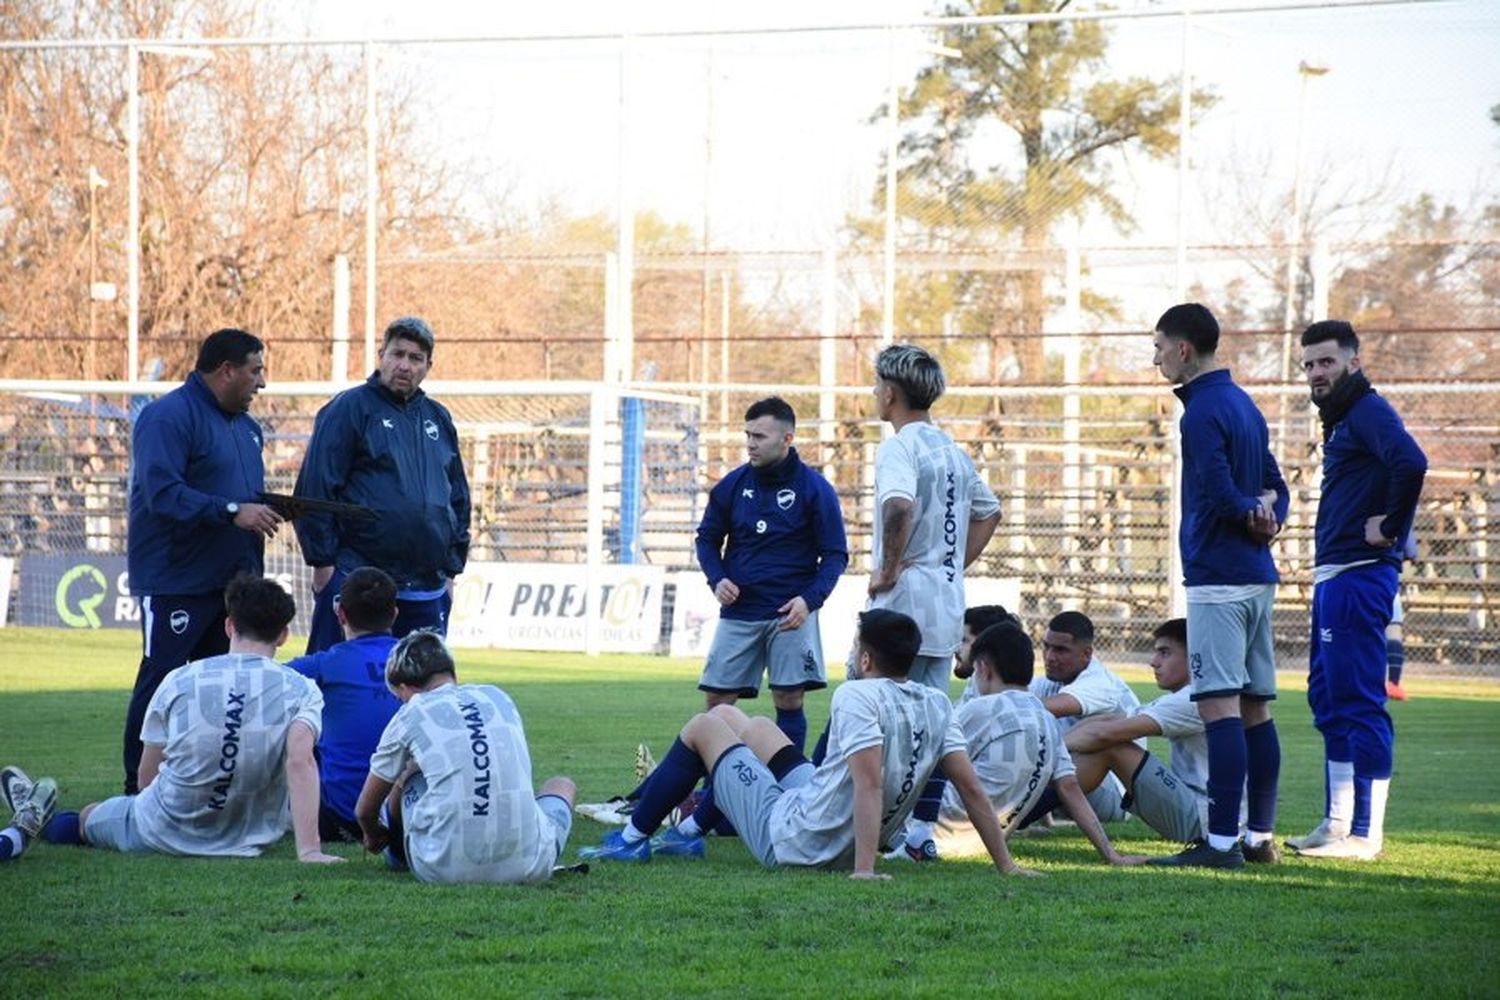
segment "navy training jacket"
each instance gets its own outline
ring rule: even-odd
[[[727,576],[741,590],[737,601],[721,609],[722,619],[763,622],[777,617],[780,606],[800,594],[812,612],[820,608],[831,593],[848,564],[846,533],[837,495],[824,476],[802,463],[794,447],[783,460],[767,470],[756,470],[749,462],[731,471],[713,487],[696,535],[696,554],[711,589]]]
[[[264,487],[263,434],[259,424],[247,414],[226,413],[196,370],[178,387],[143,408],[132,429],[132,453],[129,482],[127,562],[131,592],[138,595],[202,595],[220,591],[241,571],[260,576],[263,569],[263,543],[260,535],[234,527],[226,505],[256,501]]]
[[[339,393],[319,411],[295,488],[296,495],[366,506],[377,513],[376,520],[339,522],[327,515],[304,515],[295,524],[305,561],[312,566],[332,565],[347,573],[361,566],[375,566],[390,574],[402,590],[435,590],[465,569],[469,545],[470,495],[454,424],[448,411],[419,389],[405,401],[380,385],[376,372],[364,384]]]
[[[1269,436],[1265,420],[1246,392],[1234,383],[1227,370],[1219,369],[1205,373],[1174,390],[1185,406],[1180,423],[1182,459],[1182,516],[1179,534],[1185,586],[1275,583],[1279,578],[1268,545],[1254,540],[1245,528],[1246,515],[1257,506],[1263,490],[1276,493],[1274,508],[1278,524],[1285,521],[1289,505],[1289,492],[1268,445]]]
[[[1426,457],[1388,401],[1372,391],[1358,400],[1335,426],[1324,446],[1323,473],[1315,533],[1315,565],[1342,565],[1374,559],[1400,567],[1427,468]],[[1382,514],[1381,534],[1396,541],[1388,548],[1377,548],[1364,543],[1365,520]]]

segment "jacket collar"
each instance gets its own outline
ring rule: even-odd
[[[227,420],[233,420],[238,414],[229,413],[220,406],[216,397],[201,375],[195,370],[190,372],[184,383],[184,388],[192,395],[221,415]]]
[[[1329,393],[1321,400],[1312,400],[1320,412],[1324,442],[1328,441],[1337,425],[1361,398],[1367,395],[1374,394],[1375,390],[1361,369],[1346,374],[1336,382]]]
[[[1184,385],[1174,387],[1173,391],[1185,405],[1189,402],[1191,397],[1204,389],[1233,383],[1228,368],[1218,368],[1200,375]]]
[[[424,391],[418,387],[409,398],[403,399],[392,392],[380,383],[378,369],[367,378],[366,383],[371,388],[385,401],[396,407],[404,407],[417,401],[425,395]]]
[[[772,484],[786,482],[793,478],[797,471],[803,464],[793,446],[781,461],[766,469],[760,469],[753,466],[749,466],[751,472],[757,481],[764,484]]]

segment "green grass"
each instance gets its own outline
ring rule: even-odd
[[[710,841],[708,861],[609,867],[531,887],[436,887],[393,874],[349,845],[332,848],[351,862],[331,869],[296,864],[288,839],[257,860],[184,860],[39,845],[17,863],[0,866],[0,995],[339,994],[653,996],[829,995],[1500,995],[1500,687],[1415,682],[1412,702],[1393,706],[1399,739],[1385,860],[1374,864],[1298,862],[1235,874],[1104,868],[1075,831],[1013,841],[1017,858],[1046,872],[1044,880],[1003,880],[983,864],[950,862],[920,869],[881,863],[897,877],[889,883],[855,883],[825,872],[763,872],[734,841]],[[627,787],[633,746],[644,738],[660,753],[699,701],[695,664],[658,658],[505,653],[463,652],[464,679],[497,682],[512,694],[526,721],[536,777],[568,772],[589,800]],[[131,634],[0,630],[0,760],[57,777],[69,808],[118,790],[119,730],[138,652]],[[1301,694],[1293,689],[1277,706],[1284,754],[1280,832],[1301,832],[1315,822],[1322,803],[1319,750]],[[1159,854],[1170,847],[1136,821],[1109,828],[1125,850]],[[603,829],[580,820],[571,845],[594,842]],[[809,699],[813,732],[823,725],[827,692]],[[1150,694],[1145,674],[1133,674],[1138,694]]]

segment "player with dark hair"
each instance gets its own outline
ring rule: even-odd
[[[456,429],[448,411],[419,388],[433,365],[434,336],[426,323],[417,317],[402,317],[387,326],[377,369],[363,384],[338,394],[319,411],[294,491],[299,496],[366,506],[379,514],[370,521],[343,520],[313,512],[297,519],[296,528],[305,561],[313,568],[314,606],[307,649],[309,655],[331,647],[343,638],[332,605],[344,576],[361,565],[381,568],[397,582],[400,613],[393,630],[398,638],[421,627],[446,633],[451,583],[464,569],[469,549],[470,495]]]
[[[316,682],[325,700],[322,731],[317,745],[321,784],[320,835],[324,841],[343,840],[358,842],[362,836],[354,816],[355,803],[368,775],[370,758],[385,727],[400,705],[384,681],[385,663],[396,641],[390,632],[397,617],[396,585],[387,573],[373,567],[358,567],[344,579],[333,609],[346,638],[328,650],[290,660],[286,666]]]
[[[930,409],[945,390],[945,375],[936,359],[916,345],[900,344],[884,348],[876,358],[874,391],[878,416],[895,430],[877,449],[875,471],[875,525],[867,607],[899,611],[915,619],[924,641],[910,671],[911,680],[947,695],[953,654],[961,642],[965,598],[963,575],[991,539],[1000,515],[998,500],[976,470],[970,457],[931,421]],[[943,796],[943,771],[939,771],[923,790],[902,849],[911,860],[934,860],[938,854],[930,832]]]
[[[954,653],[953,674],[956,678],[967,681],[960,700],[967,700],[975,696],[973,680],[974,669],[970,657],[971,646],[977,636],[993,626],[1009,620],[1021,628],[1020,620],[1001,605],[974,605],[966,609],[963,618],[963,628],[959,644]]]
[[[1160,863],[1238,869],[1247,858],[1268,863],[1278,859],[1273,834],[1281,750],[1269,707],[1277,692],[1270,616],[1278,574],[1268,546],[1285,519],[1290,497],[1269,446],[1266,422],[1246,392],[1234,383],[1227,368],[1216,361],[1219,326],[1206,307],[1192,302],[1170,307],[1158,321],[1154,336],[1154,363],[1185,405],[1181,421],[1182,509],[1179,539],[1187,599],[1187,632],[1194,701],[1205,724],[1208,763],[1209,822],[1206,840]],[[1248,832],[1240,843],[1240,802],[1248,794]]]
[[[1324,457],[1321,494],[1317,511],[1308,695],[1315,722],[1325,742],[1327,796],[1324,818],[1309,835],[1287,841],[1300,855],[1370,860],[1382,852],[1384,815],[1391,777],[1394,733],[1386,702],[1387,636],[1401,568],[1427,468],[1426,457],[1389,403],[1376,393],[1361,367],[1357,334],[1348,322],[1331,320],[1311,324],[1302,335],[1303,367],[1322,421]]]
[[[402,704],[380,738],[355,810],[367,851],[384,852],[391,867],[410,870],[420,881],[445,883],[527,883],[549,878],[570,832],[574,783],[566,777],[552,777],[533,795],[531,760],[520,716],[508,694],[489,684],[459,684],[451,652],[438,634],[422,630],[407,635],[394,646],[385,669],[386,682]]]
[[[745,437],[749,461],[727,474],[711,491],[696,535],[696,553],[708,584],[721,605],[721,615],[699,683],[708,708],[758,696],[761,673],[767,672],[779,726],[799,752],[804,747],[807,725],[803,705],[805,692],[827,687],[816,612],[829,597],[848,563],[845,529],[836,491],[818,471],[804,464],[793,446],[796,418],[791,406],[776,396],[757,401],[745,412]]]
[[[970,758],[1003,833],[1008,836],[1048,792],[1068,810],[1103,859],[1112,864],[1136,864],[1146,859],[1121,856],[1112,845],[1079,786],[1057,720],[1028,689],[1034,671],[1034,650],[1030,639],[1018,625],[1008,619],[986,629],[973,642],[969,658],[977,688],[977,696],[958,705],[954,718],[965,734]],[[976,852],[975,829],[967,811],[950,789],[945,793],[934,835],[941,856],[960,856]]]
[[[42,833],[49,842],[97,846],[129,853],[253,857],[285,834],[290,816],[299,861],[321,863],[343,860],[323,853],[318,833],[319,778],[313,750],[321,720],[322,698],[314,684],[272,660],[296,612],[292,598],[273,580],[241,575],[230,583],[225,593],[229,652],[181,666],[166,677],[149,704],[140,736],[144,744],[137,795],[119,796],[55,816]]]
[[[239,573],[262,573],[264,540],[274,535],[283,519],[257,499],[264,488],[263,431],[247,411],[257,392],[266,385],[263,342],[239,329],[220,329],[201,342],[195,367],[181,386],[144,407],[132,429],[127,554],[130,590],[140,597],[143,653],[125,719],[123,743],[124,791],[134,795],[142,750],[139,734],[148,704],[166,674],[187,662],[225,653],[224,598],[226,584]]]
[[[1202,840],[1207,830],[1207,750],[1203,722],[1191,700],[1192,688],[1188,670],[1186,618],[1172,618],[1154,629],[1151,664],[1157,686],[1167,693],[1140,707],[1133,713],[1085,720],[1068,731],[1065,738],[1083,788],[1090,791],[1111,774],[1122,783],[1126,793],[1125,805],[1164,838],[1188,844]],[[1139,744],[1148,736],[1166,736],[1170,749],[1169,762],[1160,761]]]
[[[849,870],[853,878],[887,878],[873,871],[878,848],[899,834],[928,775],[940,762],[972,816],[990,857],[1002,874],[1023,872],[1010,858],[993,812],[970,763],[947,696],[906,677],[922,641],[917,625],[906,615],[878,608],[861,613],[856,648],[857,679],[841,684],[833,695],[827,755],[821,765],[812,765],[767,718],[750,718],[733,706],[721,705],[690,720],[648,781],[631,820],[622,831],[610,831],[599,848],[579,852],[587,857],[641,862],[652,858],[650,837],[672,808],[706,773],[712,773],[716,798],[751,854],[766,867],[793,866]]]

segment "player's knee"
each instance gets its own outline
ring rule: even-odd
[[[539,791],[538,796],[554,796],[564,799],[571,808],[576,798],[576,783],[568,777],[559,775],[548,778],[542,785]]]
[[[708,715],[712,718],[738,732],[749,722],[749,717],[741,710],[732,704],[722,704],[716,706],[709,711]]]

